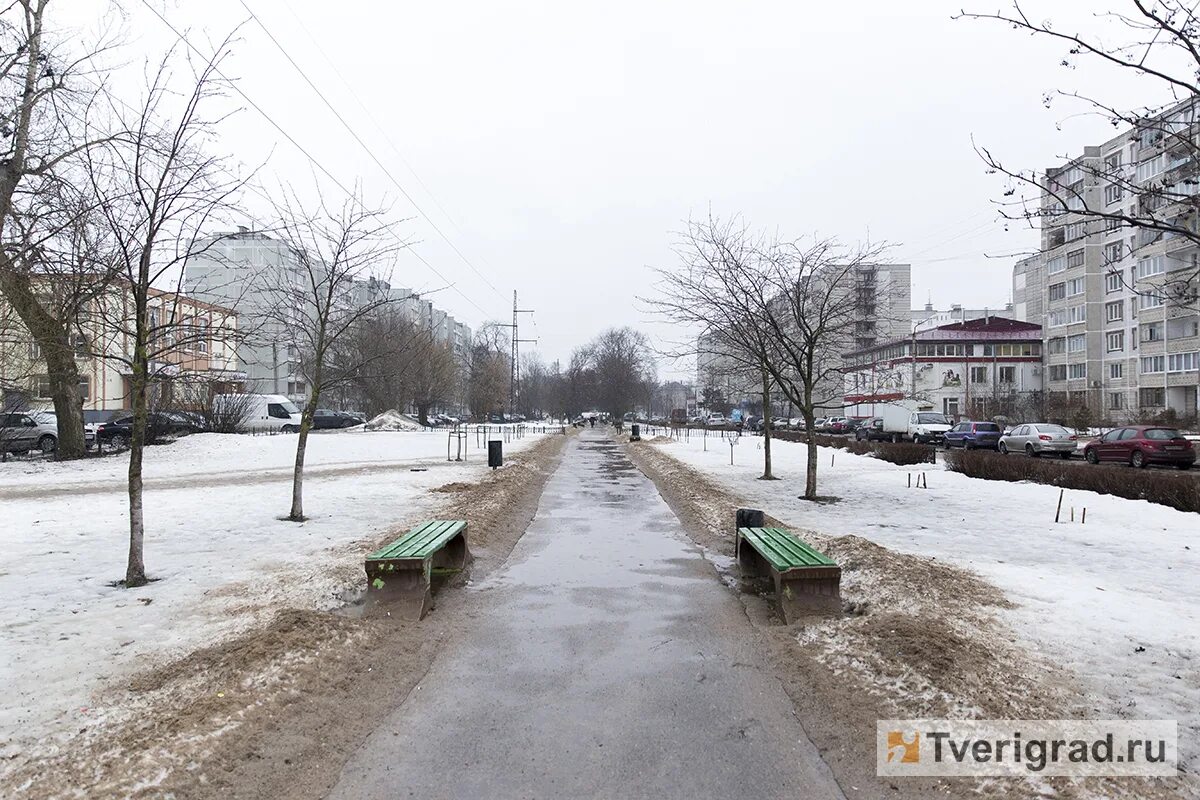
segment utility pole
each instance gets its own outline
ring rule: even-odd
[[[538,339],[519,339],[519,314],[533,314],[533,309],[519,309],[516,290],[513,290],[513,322],[508,327],[512,328],[511,348],[509,414],[516,414],[516,405],[519,395],[520,368],[519,363],[519,343],[536,343]]]

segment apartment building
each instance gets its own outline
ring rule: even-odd
[[[1000,414],[1021,417],[1038,409],[1043,381],[1041,328],[1036,324],[992,316],[915,331],[906,337],[887,341],[844,354],[846,365],[844,377],[844,414],[855,417],[873,416],[879,413],[879,405],[904,399],[916,401],[922,408],[941,412],[950,417],[970,416],[984,418]]]
[[[1167,410],[1188,418],[1197,414],[1197,384],[1200,377],[1200,308],[1196,301],[1196,266],[1200,248],[1185,236],[1128,227],[1116,219],[1096,218],[1096,212],[1159,219],[1196,230],[1193,203],[1179,201],[1184,193],[1196,197],[1196,110],[1191,100],[1148,122],[1145,128],[1127,130],[1100,145],[1085,147],[1082,154],[1064,165],[1047,169],[1039,254],[1014,266],[1013,285],[1017,317],[1043,325],[1047,403],[1086,404],[1102,419],[1122,421],[1157,415]],[[1066,201],[1057,203],[1051,191]]]
[[[151,333],[150,394],[153,405],[186,407],[203,401],[201,396],[240,390],[247,378],[237,362],[238,317],[233,310],[168,291],[150,289],[148,316]],[[88,302],[78,320],[74,320],[76,358],[84,411],[120,410],[130,408],[134,319],[129,283],[116,279],[101,293]],[[0,338],[0,386],[4,387],[4,407],[52,408],[50,381],[39,347],[0,297],[0,317],[4,322],[4,336]]]
[[[966,308],[960,304],[952,304],[949,309],[943,310],[936,309],[931,302],[927,302],[922,309],[911,309],[912,331],[928,330],[946,325],[995,316],[1008,317],[1013,317],[1013,307],[1012,303],[1003,304],[992,308],[978,308],[974,309]]]

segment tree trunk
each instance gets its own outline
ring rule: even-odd
[[[816,443],[816,433],[814,429],[815,416],[811,410],[806,409],[804,413],[806,428],[806,441],[807,449],[805,499],[814,500],[817,496],[817,485],[818,451]]]
[[[321,395],[322,367],[321,363],[324,357],[324,347],[319,345],[318,354],[314,360],[310,399],[302,415],[294,467],[291,509],[287,520],[300,522],[305,520],[303,509],[303,487],[304,469],[307,441],[313,418]],[[322,322],[321,342],[323,340],[324,322]]]
[[[288,519],[292,521],[304,521],[302,492],[303,488],[304,465],[308,434],[310,429],[313,410],[316,406],[311,405],[303,411],[298,441],[294,469],[291,509]]]
[[[417,408],[418,410],[418,422],[423,426],[428,426],[428,416],[429,404],[418,404]]]
[[[51,387],[51,391],[58,423],[57,460],[81,459],[86,453],[86,442],[83,423],[81,394],[79,390],[80,377],[68,327],[44,309],[34,293],[28,276],[13,271],[11,261],[0,259],[0,291],[8,301],[42,352]]]
[[[146,318],[145,304],[139,300],[137,331],[131,378],[133,422],[130,441],[128,477],[128,487],[130,518],[130,540],[125,583],[127,589],[147,584],[144,564],[143,457],[148,419],[148,368]]]
[[[763,368],[762,374],[763,410],[764,454],[764,472],[760,479],[767,480],[773,480],[771,452],[771,426],[769,392],[770,388],[770,383],[767,371]]]

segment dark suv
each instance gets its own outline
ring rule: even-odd
[[[998,424],[990,422],[968,422],[959,422],[945,433],[945,446],[949,448],[959,446],[965,449],[981,448],[996,449],[1003,432]]]

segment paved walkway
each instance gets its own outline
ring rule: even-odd
[[[417,798],[839,798],[843,795],[794,716],[789,700],[756,649],[740,602],[717,579],[655,488],[600,431],[588,430],[570,443],[559,468],[546,485],[536,517],[506,564],[487,581],[471,588],[477,610],[457,644],[440,654],[428,676],[348,762],[330,798]]]

